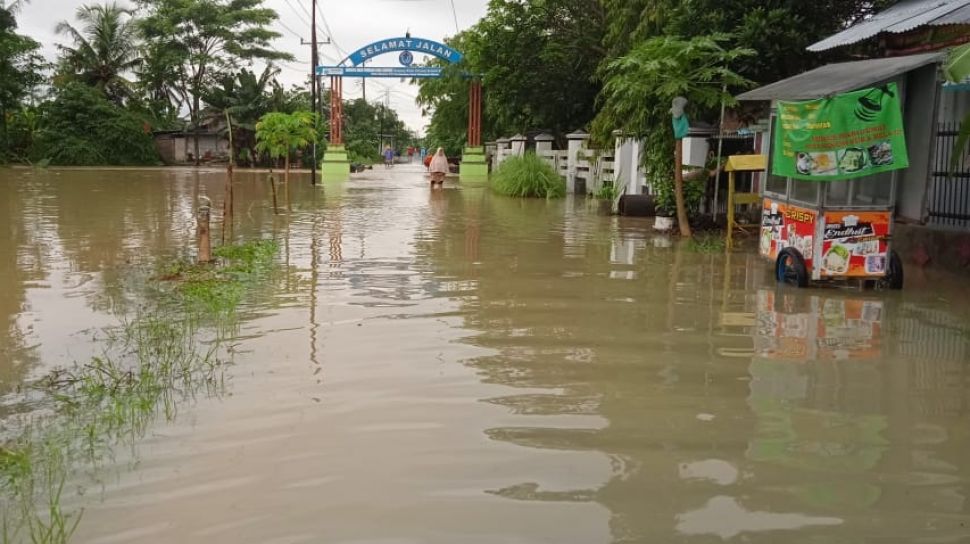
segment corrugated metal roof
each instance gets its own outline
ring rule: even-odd
[[[945,53],[936,52],[925,54],[830,64],[741,94],[737,98],[743,101],[786,100],[808,100],[859,89],[891,79],[897,76],[929,64],[942,62],[946,57]]]
[[[905,0],[875,15],[871,18],[809,46],[807,50],[817,52],[860,42],[884,32],[901,33],[926,25],[933,26],[956,24],[970,24],[970,0]]]

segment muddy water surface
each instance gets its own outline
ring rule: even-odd
[[[652,233],[647,222],[601,217],[581,201],[516,201],[492,196],[479,187],[450,187],[432,194],[418,172],[399,166],[391,174],[379,169],[350,182],[313,190],[304,176],[293,179],[289,219],[273,216],[264,175],[237,175],[237,238],[273,237],[281,242],[282,277],[243,310],[227,394],[184,406],[176,423],[156,425],[134,452],[122,451],[96,475],[73,478],[68,507],[85,509],[76,542],[378,543],[687,542],[958,542],[970,540],[970,302],[965,280],[911,270],[901,294],[832,290],[777,291],[767,276],[767,265],[749,252],[699,254]],[[12,399],[21,382],[98,352],[92,333],[139,303],[130,281],[148,262],[192,252],[193,203],[199,193],[221,205],[222,174],[169,171],[0,171],[0,317],[0,392]]]

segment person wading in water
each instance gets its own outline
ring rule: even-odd
[[[395,153],[393,149],[388,144],[383,151],[383,155],[386,169],[392,166]]]
[[[443,148],[439,147],[431,161],[429,167],[432,189],[437,185],[442,188],[446,175],[449,171],[449,166],[447,158],[444,152]]]

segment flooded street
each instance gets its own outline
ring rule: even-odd
[[[122,449],[98,471],[73,476],[65,494],[66,507],[84,510],[75,543],[310,543],[353,544],[749,542],[753,543],[970,542],[970,287],[966,279],[909,267],[903,292],[775,288],[767,265],[752,250],[706,253],[653,233],[648,219],[604,217],[583,200],[517,200],[494,196],[481,186],[455,186],[431,193],[419,169],[402,164],[389,173],[380,167],[346,183],[311,188],[308,175],[292,175],[292,214],[274,217],[266,174],[237,173],[235,239],[272,238],[280,242],[281,276],[243,307],[226,392],[183,406],[175,423],[156,423],[133,451]],[[100,353],[93,334],[137,306],[140,271],[159,259],[193,254],[195,196],[206,195],[221,209],[223,174],[175,170],[0,170],[0,321],[0,392],[5,413],[27,409],[17,403],[19,386],[53,369]]]

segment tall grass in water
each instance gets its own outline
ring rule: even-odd
[[[171,421],[176,416],[179,405],[200,395],[219,394],[225,386],[223,372],[225,362],[219,358],[221,322],[229,320],[249,288],[271,271],[278,246],[273,242],[261,242],[220,248],[214,253],[224,261],[217,266],[169,263],[153,285],[165,294],[139,314],[104,332],[100,338],[102,355],[70,367],[56,369],[27,388],[32,410],[15,421],[4,421],[4,431],[0,438],[0,517],[3,542],[67,543],[81,518],[81,512],[66,512],[60,504],[69,477],[81,464],[96,467],[119,445],[133,446],[159,416]],[[215,338],[202,342],[201,323],[215,324]]]
[[[565,183],[553,168],[534,153],[529,152],[520,157],[510,157],[504,160],[492,176],[491,183],[493,191],[506,196],[522,197],[559,198],[565,196],[566,189]]]

